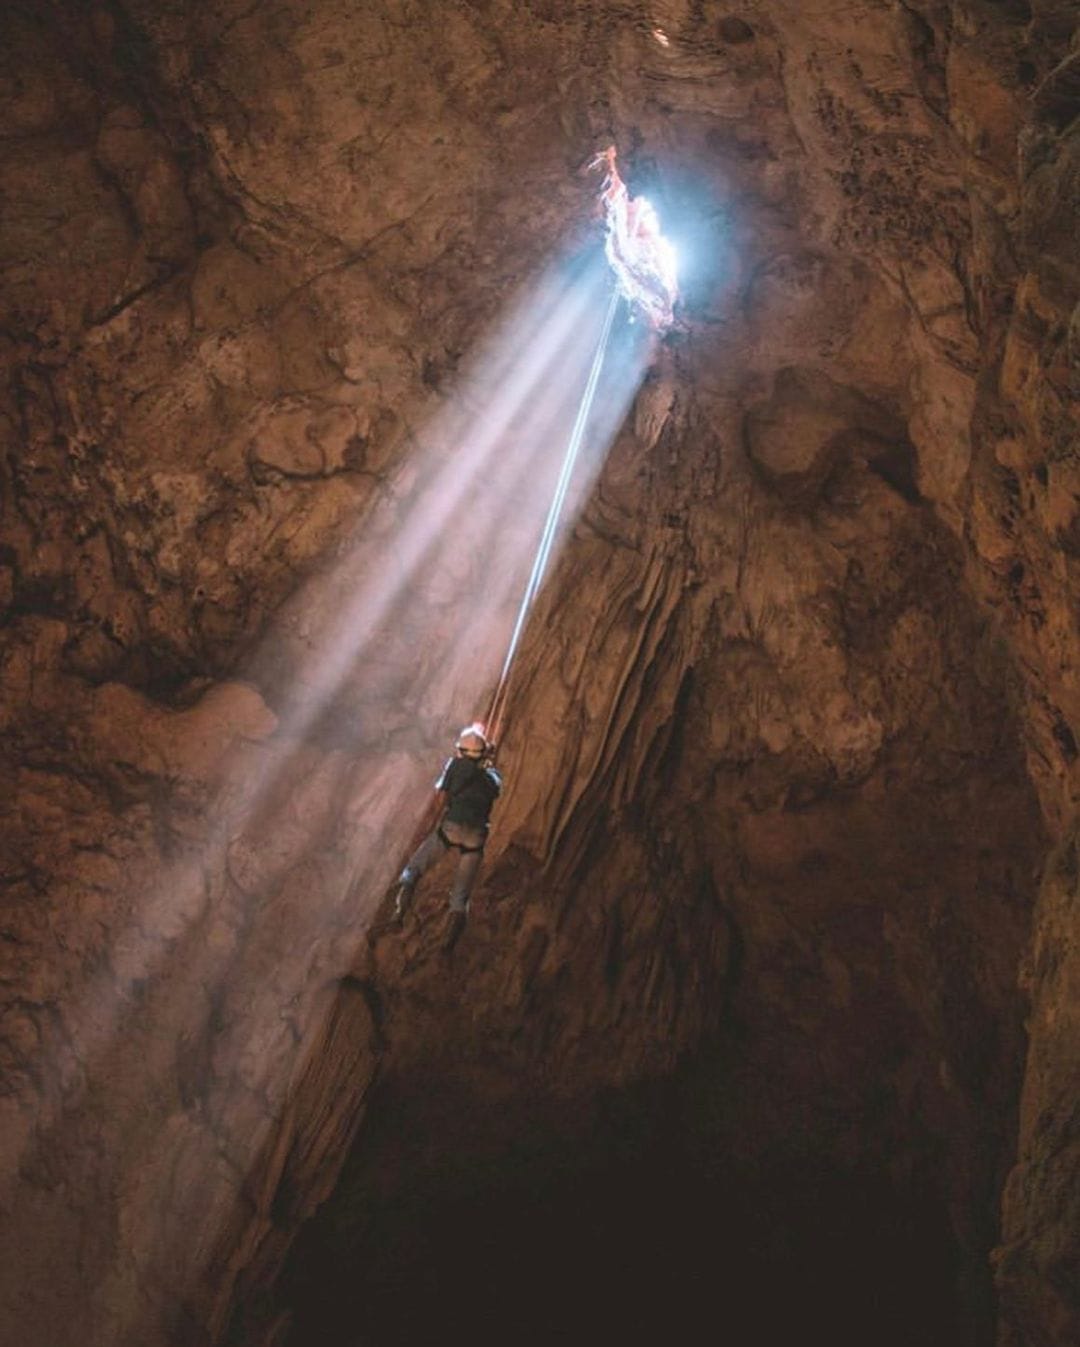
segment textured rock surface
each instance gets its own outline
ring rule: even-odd
[[[795,1266],[783,1242],[821,1238],[783,1198],[820,1173],[819,1211],[864,1187],[912,1225],[889,1252],[899,1272],[878,1341],[1071,1345],[1080,1335],[1077,1283],[1077,527],[1078,75],[1073,5],[1061,3],[614,5],[109,0],[89,5],[10,3],[2,20],[0,526],[3,958],[0,1321],[11,1341],[104,1344],[394,1341],[394,1268],[425,1254],[412,1213],[468,1201],[490,1220],[494,1191],[587,1190],[617,1151],[629,1182],[677,1148],[685,1181],[738,1213],[772,1212],[773,1266]],[[421,581],[324,707],[328,644],[355,590],[387,573],[430,466],[463,452],[443,421],[470,351],[559,245],[587,237],[593,189],[581,166],[611,138],[673,226],[684,260],[683,328],[658,355],[544,595],[522,651],[502,760],[509,786],[467,933],[447,959],[435,882],[400,938],[365,938],[449,725],[474,713],[505,613],[476,619],[473,662],[445,653],[515,536],[491,520]],[[851,1311],[849,1341],[865,1341],[874,1321]]]

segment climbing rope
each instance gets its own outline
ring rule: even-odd
[[[488,740],[498,745],[505,716],[509,680],[527,617],[543,580],[574,468],[582,444],[604,361],[619,297],[619,289],[613,288],[589,376],[569,439],[530,575],[518,611],[499,679],[485,724]]]

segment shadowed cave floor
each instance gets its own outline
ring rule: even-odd
[[[809,1168],[769,1196],[698,1178],[688,1171],[627,1166],[530,1188],[483,1191],[428,1209],[422,1194],[404,1196],[397,1209],[372,1212],[362,1241],[335,1245],[312,1239],[292,1283],[297,1313],[289,1347],[392,1347],[465,1338],[475,1343],[658,1342],[710,1338],[780,1346],[814,1334],[833,1344],[927,1347],[980,1340],[962,1333],[951,1296],[956,1263],[944,1225],[926,1204],[899,1201],[871,1179],[861,1184]]]
[[[813,1334],[836,1347],[978,1347],[991,1341],[993,1311],[987,1277],[963,1289],[963,1268],[926,1156],[924,1174],[893,1183],[873,1161],[848,1169],[815,1151],[816,1141],[748,1168],[724,1160],[691,1130],[676,1136],[658,1109],[618,1095],[608,1102],[608,1122],[585,1142],[555,1141],[543,1126],[488,1163],[455,1159],[452,1145],[383,1192],[371,1166],[394,1129],[410,1129],[400,1108],[374,1109],[368,1150],[355,1151],[335,1195],[300,1237],[280,1292],[294,1314],[286,1347],[415,1347],[449,1338],[478,1344],[637,1343],[720,1340],[769,1347],[801,1341]]]

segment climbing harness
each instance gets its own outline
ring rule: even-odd
[[[516,617],[506,655],[485,724],[485,733],[489,742],[498,745],[504,718],[509,680],[527,617],[540,587],[547,566],[573,472],[584,438],[589,416],[593,405],[619,299],[619,291],[613,288],[589,375],[567,445],[561,468],[528,581]]]
[[[452,841],[445,833],[441,824],[436,829],[438,838],[444,847],[458,851],[463,855],[482,853],[485,847],[485,843],[475,846],[467,846],[463,844]]]

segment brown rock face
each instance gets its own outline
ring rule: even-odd
[[[681,1341],[706,1321],[737,1341],[980,1347],[1073,1347],[1080,1339],[1080,947],[1077,942],[1077,652],[1080,90],[1075,5],[1062,0],[594,5],[208,0],[12,0],[1,20],[0,767],[0,1214],[0,1337],[37,1347],[345,1347],[438,1341]],[[614,140],[633,190],[650,194],[680,251],[682,295],[676,331],[652,342],[621,306],[566,527],[515,662],[498,764],[507,781],[464,933],[452,943],[439,870],[398,932],[380,910],[451,736],[491,695],[610,288],[598,268],[591,157]]]

